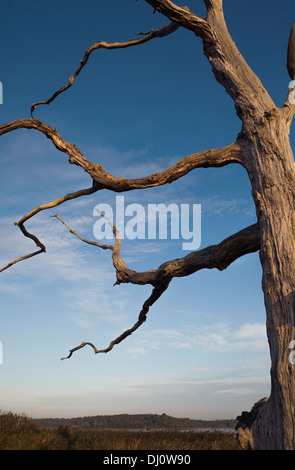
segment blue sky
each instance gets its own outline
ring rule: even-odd
[[[147,323],[106,355],[94,355],[92,350],[84,348],[67,361],[59,360],[82,341],[91,341],[99,348],[107,347],[110,341],[134,324],[143,303],[150,293],[150,286],[121,285],[114,287],[115,274],[109,253],[81,243],[50,215],[57,213],[81,235],[93,239],[94,207],[101,203],[115,204],[116,195],[106,191],[67,203],[54,210],[41,213],[27,223],[27,229],[36,234],[47,247],[47,253],[17,264],[1,274],[0,293],[1,328],[0,338],[3,348],[3,362],[0,366],[0,408],[37,417],[69,417],[102,414],[133,413],[166,413],[173,416],[208,419],[233,417],[269,393],[269,358],[258,254],[252,254],[237,261],[225,271],[203,271],[182,279],[174,279],[168,290],[150,310]],[[231,100],[215,79],[203,53],[201,40],[188,31],[179,29],[174,35],[132,48],[112,51],[95,51],[73,87],[48,106],[38,106],[34,116],[55,127],[66,140],[77,145],[88,159],[99,164],[116,176],[139,177],[164,169],[185,156],[205,149],[225,146],[235,141],[241,125]],[[1,123],[29,117],[32,102],[48,99],[54,91],[64,85],[79,63],[89,45],[98,40],[123,41],[134,38],[137,33],[165,25],[168,21],[143,1],[46,0],[12,0],[2,9],[0,23],[2,50],[0,79],[3,85],[3,103],[0,107]],[[19,130],[1,137],[0,266],[35,249],[13,224],[30,209],[92,184],[89,177],[77,167],[70,166],[65,155],[57,151],[48,139],[35,131]],[[202,205],[202,248],[219,241],[256,221],[248,177],[241,167],[233,165],[218,169],[198,169],[170,186],[126,193],[124,203],[193,203]],[[289,80],[286,68],[287,41],[295,15],[294,4],[289,0],[240,2],[224,0],[224,8],[229,30],[245,58],[258,75],[278,106],[282,106],[287,93]],[[123,240],[122,256],[130,268],[140,270],[157,268],[162,262],[185,255],[181,240]],[[196,14],[205,15],[203,1],[186,1]]]

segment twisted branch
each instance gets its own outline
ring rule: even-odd
[[[116,281],[114,285],[118,285],[122,283],[130,283],[139,285],[143,285],[150,284],[154,286],[156,285],[158,272],[155,270],[150,270],[142,272],[138,272],[130,269],[128,267],[122,258],[120,253],[121,249],[121,238],[120,234],[115,225],[113,225],[109,222],[112,228],[113,232],[115,236],[115,242],[114,246],[106,245],[91,241],[87,240],[82,237],[65,222],[64,223],[63,219],[56,214],[56,215],[51,216],[56,218],[67,227],[70,232],[84,242],[103,249],[110,249],[112,252],[112,257],[113,265],[116,271]],[[102,217],[106,218],[105,215],[98,211]]]
[[[37,130],[49,138],[57,149],[69,156],[69,163],[79,166],[85,170],[91,177],[95,183],[95,190],[102,189],[108,189],[116,192],[120,192],[153,187],[167,184],[177,180],[188,173],[197,168],[222,167],[229,164],[235,163],[243,165],[243,160],[239,144],[235,142],[225,147],[198,152],[185,157],[169,168],[157,173],[142,178],[128,179],[121,177],[117,178],[103,169],[101,164],[96,164],[88,160],[76,146],[64,140],[59,133],[55,129],[39,120],[33,119],[20,119],[0,126],[0,136],[4,134],[20,128],[33,129]]]
[[[36,236],[27,232],[23,224],[27,220],[42,210],[57,206],[68,200],[103,189],[107,189],[117,192],[127,191],[163,185],[175,181],[196,168],[220,167],[232,163],[238,163],[243,165],[242,153],[237,142],[223,148],[204,151],[185,157],[170,168],[143,178],[133,179],[117,178],[104,170],[102,166],[89,161],[76,146],[65,141],[56,130],[41,121],[33,119],[22,119],[0,126],[0,135],[19,128],[35,129],[41,132],[52,141],[56,148],[69,156],[69,163],[77,165],[84,169],[93,179],[93,188],[76,192],[47,204],[39,206],[27,214],[17,224],[25,236],[33,240],[40,250],[14,261],[1,270],[6,269],[14,263],[45,251],[45,247]],[[153,288],[151,295],[143,305],[136,323],[110,343],[106,349],[98,350],[91,342],[84,342],[72,349],[67,357],[62,359],[70,358],[74,352],[88,345],[94,350],[95,354],[109,351],[140,327],[145,321],[149,309],[168,287],[173,277],[187,276],[201,269],[208,268],[224,269],[240,256],[260,249],[260,239],[259,228],[256,224],[241,231],[224,240],[220,243],[192,253],[182,258],[163,263],[157,270],[152,270],[140,273],[130,270],[120,256],[121,238],[114,225],[113,228],[116,238],[114,246],[100,244],[85,239],[67,225],[59,216],[55,215],[68,229],[72,233],[84,242],[103,249],[110,249],[112,253],[113,264],[116,270],[117,284],[129,282],[135,284],[151,284]],[[172,33],[180,26],[187,28],[203,39],[206,54],[218,72],[219,82],[223,81],[223,75],[230,70],[219,45],[216,33],[207,20],[191,13],[187,7],[178,7],[169,0],[147,0],[154,8],[168,17],[173,22],[163,28],[146,33],[141,33],[142,37],[122,43],[109,43],[102,41],[95,43],[87,49],[79,67],[70,78],[68,84],[58,90],[46,101],[40,101],[31,105],[31,116],[37,106],[43,104],[49,104],[61,94],[73,85],[75,79],[80,73],[94,50],[102,48],[109,49],[124,48],[144,43],[156,37],[162,37]],[[231,94],[235,99],[243,87],[234,79]],[[204,0],[208,9],[214,4],[213,0]],[[230,42],[229,51],[235,53],[236,49]],[[230,77],[236,78],[231,71]],[[241,70],[244,63],[240,63]]]
[[[113,49],[126,48],[145,43],[151,40],[151,39],[163,37],[171,34],[177,30],[181,26],[175,23],[171,23],[159,29],[154,29],[147,33],[138,33],[138,35],[142,35],[142,37],[124,42],[121,43],[117,42],[110,43],[105,41],[96,42],[89,47],[86,51],[78,69],[73,73],[69,79],[68,83],[55,92],[47,101],[41,101],[31,104],[31,115],[33,119],[33,113],[36,107],[43,104],[49,105],[53,101],[62,93],[72,86],[76,77],[80,74],[81,70],[85,67],[92,52],[101,48],[108,49]]]
[[[24,128],[37,130],[49,138],[58,150],[68,155],[70,164],[75,164],[81,167],[90,175],[93,180],[93,186],[89,188],[70,193],[63,197],[37,207],[25,215],[15,224],[21,228],[26,221],[41,211],[55,207],[67,201],[86,195],[92,194],[102,189],[107,189],[117,192],[129,191],[137,189],[143,189],[167,184],[173,182],[197,168],[220,167],[233,163],[238,163],[243,165],[242,154],[239,144],[236,142],[222,148],[203,151],[185,157],[169,168],[160,172],[142,178],[126,179],[122,177],[117,178],[104,170],[101,164],[96,164],[88,160],[76,146],[64,140],[59,133],[55,129],[39,120],[33,119],[21,119],[0,126],[0,136],[17,129]],[[126,269],[122,259],[116,255],[116,249],[120,242],[119,239],[113,254],[114,266],[117,262],[117,283],[125,282],[126,277],[130,279],[135,276],[137,283],[145,283],[145,277],[139,281],[137,274],[134,271]],[[8,264],[0,272],[8,268],[17,262],[31,257],[45,251],[44,245],[36,238],[30,236],[41,250],[20,258]]]
[[[71,357],[74,352],[86,346],[86,345],[90,345],[93,349],[96,354],[102,353],[106,353],[112,350],[114,346],[120,343],[127,337],[139,328],[146,320],[147,314],[150,308],[159,298],[168,287],[171,280],[171,278],[167,276],[162,273],[162,280],[158,275],[157,284],[153,290],[151,295],[145,302],[141,310],[137,321],[132,328],[128,329],[111,342],[107,348],[99,350],[90,342],[83,342],[78,346],[70,350],[69,356],[61,358],[61,360],[67,359]]]
[[[19,225],[24,223],[26,221],[31,218],[38,213],[42,211],[56,207],[66,202],[85,195],[89,195],[94,193],[100,189],[95,184],[91,187],[86,189],[79,190],[75,192],[70,193],[62,197],[52,201],[48,203],[46,203],[35,208],[28,213],[23,216],[18,222],[15,222],[15,225],[19,226]]]
[[[116,285],[122,282],[137,284],[152,284],[154,288],[150,296],[143,305],[136,323],[111,342],[107,348],[98,350],[91,342],[83,342],[78,346],[72,349],[67,357],[63,357],[62,360],[70,358],[74,352],[88,345],[91,346],[95,354],[108,352],[139,328],[146,320],[149,309],[159,298],[168,287],[173,277],[180,277],[187,276],[200,270],[205,268],[209,269],[216,268],[220,270],[224,270],[237,259],[243,255],[255,252],[260,249],[260,233],[258,223],[244,229],[232,235],[216,245],[213,245],[192,253],[182,258],[163,263],[157,270],[152,270],[139,273],[135,271],[130,270],[120,256],[121,239],[115,225],[110,224],[116,237],[115,246],[110,247],[86,240],[69,227],[59,216],[55,215],[69,230],[73,234],[85,243],[89,243],[100,248],[110,248],[113,252],[113,264],[116,270],[117,280]]]
[[[172,21],[183,27],[192,31],[198,36],[207,41],[215,39],[215,34],[213,29],[205,19],[193,13],[186,7],[180,7],[169,0],[146,0],[154,9],[154,11],[158,11],[163,14],[167,17]]]
[[[24,256],[20,257],[9,263],[7,265],[0,269],[0,272],[2,272],[10,267],[15,264],[26,259],[28,259],[46,251],[45,247],[36,236],[28,232],[23,224],[24,223],[18,223],[18,225],[25,237],[32,239],[35,243],[40,249],[41,250],[36,251]]]
[[[15,264],[19,262],[30,258],[42,253],[46,252],[46,248],[44,244],[37,238],[37,236],[30,233],[25,229],[24,223],[35,215],[39,212],[45,210],[58,206],[65,202],[82,196],[91,194],[97,191],[100,188],[95,184],[91,187],[83,190],[79,190],[75,192],[67,194],[66,196],[62,197],[50,202],[39,206],[23,216],[20,220],[14,223],[15,225],[19,227],[23,234],[28,238],[32,239],[35,243],[40,249],[40,250],[34,252],[24,256],[18,258],[8,263],[7,265],[0,269],[0,273],[4,271]]]

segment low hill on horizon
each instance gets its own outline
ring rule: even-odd
[[[132,415],[128,414],[110,415],[105,415],[89,416],[73,418],[47,418],[35,419],[33,420],[45,428],[56,428],[61,426],[65,427],[89,429],[146,429],[180,429],[184,430],[193,429],[202,429],[206,428],[215,429],[234,429],[238,421],[234,419],[204,420],[199,420],[187,418],[177,418],[169,416],[164,413],[162,415],[152,414],[138,414]]]

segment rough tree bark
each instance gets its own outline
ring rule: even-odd
[[[288,360],[289,344],[295,335],[294,325],[295,303],[295,252],[294,248],[295,232],[295,218],[294,207],[295,199],[294,184],[295,172],[294,159],[289,139],[290,119],[294,112],[288,102],[283,109],[278,109],[238,52],[228,33],[221,8],[221,1],[207,2],[209,8],[207,20],[214,29],[217,38],[216,43],[205,43],[204,48],[212,65],[216,78],[226,89],[235,102],[237,113],[242,121],[242,130],[238,139],[241,146],[243,163],[249,175],[259,223],[261,239],[260,257],[263,271],[263,287],[267,319],[267,330],[271,359],[271,395],[259,412],[256,419],[248,429],[249,439],[248,445],[255,449],[295,449],[294,409],[295,401],[295,370]],[[218,50],[217,44],[221,45],[221,54]]]
[[[290,127],[295,111],[295,105],[287,98],[282,108],[276,106],[258,78],[242,57],[228,31],[223,13],[222,0],[204,0],[207,10],[206,19],[198,16],[185,7],[180,7],[167,0],[146,0],[153,8],[169,18],[170,24],[161,29],[142,34],[140,38],[122,43],[98,42],[89,47],[79,67],[72,75],[67,85],[58,90],[46,101],[39,101],[31,106],[32,119],[22,119],[0,126],[0,135],[21,128],[36,129],[50,139],[57,149],[69,156],[69,162],[79,166],[89,174],[93,182],[90,188],[72,193],[32,210],[16,223],[25,235],[34,241],[39,250],[9,263],[1,271],[5,270],[18,262],[45,251],[45,247],[37,238],[26,230],[24,223],[39,212],[59,205],[69,200],[105,189],[120,192],[168,184],[200,167],[219,167],[233,163],[242,165],[247,171],[252,187],[253,199],[256,207],[257,223],[235,234],[218,244],[190,254],[180,259],[168,261],[156,269],[139,273],[128,268],[120,255],[121,239],[114,226],[116,238],[114,246],[103,245],[83,239],[57,215],[56,216],[72,233],[83,241],[111,251],[118,284],[129,282],[136,284],[150,284],[154,289],[144,304],[135,325],[114,340],[104,349],[97,349],[92,343],[84,342],[69,351],[68,359],[76,351],[88,345],[97,353],[106,353],[132,333],[145,321],[148,310],[168,287],[173,277],[186,276],[201,269],[224,269],[240,256],[260,250],[260,257],[263,273],[262,284],[265,302],[267,331],[271,358],[271,393],[269,398],[259,401],[249,413],[242,413],[238,427],[240,444],[244,447],[254,449],[295,449],[295,368],[288,360],[290,342],[295,339],[295,211],[295,165],[289,138]],[[161,172],[138,179],[115,178],[99,164],[92,163],[72,144],[66,142],[56,130],[32,116],[38,105],[50,103],[70,87],[85,65],[91,52],[102,47],[109,49],[137,46],[144,42],[172,34],[180,26],[188,29],[203,41],[203,47],[217,81],[223,86],[234,102],[237,114],[241,121],[241,131],[235,142],[221,149],[208,150],[185,157],[172,167]],[[295,71],[295,26],[293,26],[288,47],[288,72],[293,81]]]

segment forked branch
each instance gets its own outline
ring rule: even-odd
[[[101,353],[106,353],[112,350],[114,346],[120,343],[127,337],[139,328],[146,320],[147,314],[150,308],[159,298],[168,287],[171,280],[168,276],[164,275],[163,276],[162,280],[158,279],[158,283],[154,288],[151,295],[145,302],[141,310],[137,321],[132,328],[128,329],[110,343],[108,347],[104,349],[98,350],[92,343],[88,342],[83,342],[78,346],[70,350],[69,356],[61,358],[61,360],[67,359],[71,357],[74,352],[86,346],[87,345],[91,346],[96,354]]]
[[[169,0],[145,0],[155,8],[166,16],[173,22],[163,28],[144,33],[140,33],[142,37],[121,43],[111,43],[100,41],[93,44],[86,51],[78,69],[71,76],[67,84],[55,92],[48,100],[34,103],[31,107],[31,115],[38,105],[51,103],[54,99],[73,85],[75,79],[87,63],[92,52],[101,48],[108,49],[124,48],[142,44],[155,38],[167,36],[172,33],[180,26],[187,28],[203,39],[204,51],[210,62],[217,80],[222,83],[235,102],[239,117],[249,116],[257,110],[261,113],[273,108],[273,103],[260,82],[241,57],[226,28],[223,16],[221,0],[204,0],[208,10],[207,18],[203,18],[190,12],[187,7],[179,7]],[[76,146],[65,141],[55,129],[37,119],[22,119],[0,126],[0,135],[20,128],[35,129],[49,138],[58,150],[68,155],[69,163],[78,165],[89,174],[93,181],[92,188],[76,192],[36,208],[24,216],[17,224],[25,236],[33,240],[40,250],[10,263],[3,270],[17,262],[45,251],[45,247],[36,236],[26,231],[24,222],[39,212],[63,203],[68,200],[104,189],[120,192],[154,187],[171,183],[197,168],[220,167],[233,163],[244,164],[243,155],[238,141],[225,147],[196,153],[182,159],[168,169],[142,178],[132,179],[118,178],[105,171],[103,167],[88,160]],[[181,258],[165,262],[157,269],[139,273],[128,268],[120,254],[121,244],[120,234],[116,231],[116,226],[112,226],[115,237],[115,246],[101,244],[85,239],[67,225],[59,216],[55,215],[67,228],[70,232],[84,242],[99,248],[111,250],[117,280],[115,284],[130,283],[142,285],[149,284],[153,286],[152,293],[142,306],[136,323],[111,342],[107,348],[98,350],[91,342],[84,342],[72,349],[66,358],[70,358],[74,352],[88,345],[94,350],[95,354],[109,351],[139,328],[145,321],[150,308],[166,290],[174,277],[187,276],[200,270],[216,268],[222,271],[242,255],[260,250],[260,236],[258,224],[253,225],[229,237],[218,244],[210,246]]]
[[[91,342],[83,342],[78,346],[70,350],[69,355],[61,359],[67,359],[71,357],[74,352],[88,345],[94,350],[95,354],[109,352],[117,344],[121,342],[139,328],[146,320],[149,309],[167,289],[173,277],[180,277],[187,276],[200,270],[216,268],[222,270],[226,268],[241,256],[258,251],[260,248],[260,233],[258,223],[246,228],[227,238],[220,243],[189,254],[183,258],[177,259],[163,263],[157,270],[153,270],[140,273],[130,270],[120,256],[121,239],[117,231],[115,226],[111,226],[116,237],[115,246],[110,248],[113,252],[113,264],[116,270],[117,280],[116,284],[123,282],[137,284],[152,284],[154,288],[151,295],[144,303],[136,323],[111,342],[107,348],[98,350]],[[65,223],[57,214],[56,216],[69,230],[73,234],[86,243],[92,243],[80,236]],[[102,248],[100,244],[92,242],[93,245]]]
[[[93,179],[93,183],[92,187],[74,192],[48,203],[38,206],[24,216],[15,224],[21,228],[26,221],[41,211],[55,207],[67,201],[86,195],[92,194],[103,189],[107,189],[117,192],[131,191],[137,189],[142,189],[164,185],[177,180],[195,169],[199,168],[220,167],[234,163],[243,164],[242,153],[239,144],[235,142],[223,148],[208,150],[196,153],[185,157],[169,168],[160,172],[141,178],[130,179],[126,179],[122,177],[117,178],[103,169],[102,164],[96,164],[88,160],[76,146],[64,140],[60,134],[55,129],[39,120],[33,119],[21,119],[0,126],[0,136],[18,129],[35,129],[42,133],[49,138],[58,150],[68,155],[70,163],[77,165],[84,169]],[[36,237],[30,236],[42,250],[20,258],[8,264],[0,272],[8,268],[15,263],[36,255],[46,250],[44,246]],[[119,277],[119,273],[124,272],[123,279],[127,272],[125,269],[118,269],[118,283],[123,281]],[[135,275],[134,271],[128,270],[128,279]]]
[[[186,7],[180,7],[169,0],[145,0],[154,7],[154,10],[158,11],[163,14],[172,21],[182,26],[183,27],[192,31],[198,36],[205,40],[212,40],[216,37],[213,29],[205,19],[193,13]]]
[[[50,202],[39,206],[35,208],[31,211],[23,216],[19,221],[15,222],[15,225],[19,227],[23,234],[28,238],[32,239],[35,243],[40,249],[39,250],[24,256],[18,258],[8,263],[7,265],[0,269],[0,273],[4,271],[19,262],[30,258],[42,253],[46,252],[45,245],[39,240],[37,236],[32,234],[27,231],[24,225],[25,222],[40,212],[60,205],[67,201],[80,197],[84,195],[88,195],[95,192],[99,189],[94,183],[91,188],[86,189],[67,194],[66,196],[62,197]]]
[[[157,281],[157,270],[150,270],[143,272],[139,272],[129,269],[124,261],[121,256],[121,238],[119,230],[117,230],[116,225],[112,225],[109,221],[113,232],[115,236],[115,241],[114,246],[102,244],[88,240],[82,237],[74,230],[60,217],[56,214],[57,215],[51,216],[56,218],[67,227],[68,230],[82,241],[93,246],[104,249],[108,249],[112,251],[112,257],[113,265],[116,271],[116,279],[115,285],[118,285],[122,283],[130,283],[139,285],[143,285],[150,284],[155,286]],[[105,215],[98,211],[101,216],[105,218]]]

